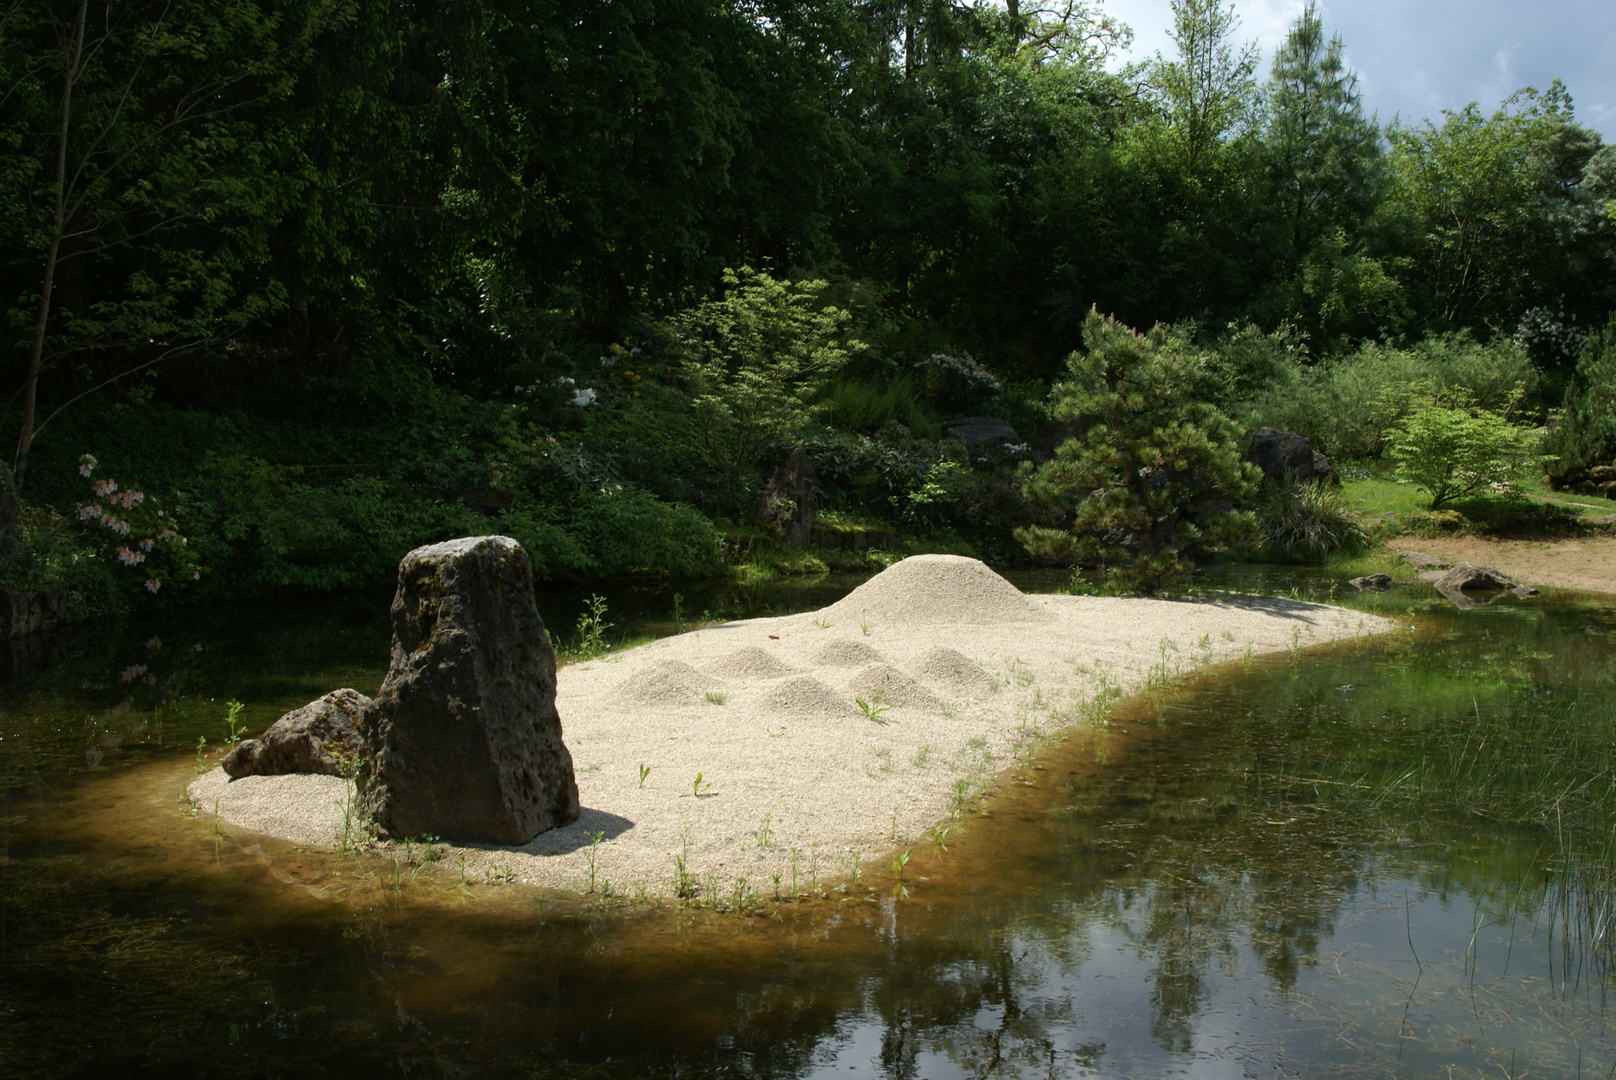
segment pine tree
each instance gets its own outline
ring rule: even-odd
[[[1056,388],[1056,417],[1087,427],[1085,433],[1064,443],[1027,483],[1029,496],[1072,508],[1073,522],[1067,531],[1034,526],[1015,531],[1016,538],[1035,557],[1106,568],[1115,583],[1149,592],[1193,567],[1190,558],[1196,550],[1218,550],[1250,535],[1253,515],[1234,509],[1255,492],[1256,467],[1241,461],[1238,427],[1215,406],[1195,400],[1194,388],[1204,362],[1181,335],[1159,324],[1143,335],[1091,309],[1082,332],[1086,348],[1068,359],[1073,378]]]
[[[1370,215],[1378,196],[1381,158],[1378,126],[1364,116],[1355,74],[1346,67],[1340,36],[1327,38],[1315,3],[1308,4],[1276,54],[1268,90],[1265,140],[1276,222],[1284,227],[1284,260],[1293,273],[1320,239],[1345,226],[1352,232]]]

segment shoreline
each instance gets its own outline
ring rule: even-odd
[[[816,612],[719,624],[561,668],[556,699],[585,810],[578,821],[512,848],[449,844],[441,860],[474,877],[626,898],[796,890],[874,867],[883,853],[920,843],[1055,735],[1099,724],[1119,700],[1215,664],[1386,633],[1393,621],[1347,609],[1278,598],[1226,598],[1192,601],[1023,594],[974,559],[925,555],[901,562],[836,603]],[[189,786],[199,818],[217,811],[225,824],[329,850],[342,828],[346,781],[326,776],[251,777],[230,783],[216,767]]]
[[[1504,540],[1465,536],[1428,538],[1406,535],[1387,540],[1381,547],[1380,553],[1396,561],[1399,550],[1419,550],[1452,563],[1465,561],[1493,567],[1528,585],[1616,596],[1616,536],[1601,535],[1550,540]]]

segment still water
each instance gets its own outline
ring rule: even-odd
[[[1454,610],[1424,592],[1337,599],[1395,616],[1413,629],[1389,639],[1217,669],[1167,694],[1124,702],[1102,730],[1045,745],[1033,764],[930,838],[907,838],[906,898],[880,859],[862,888],[809,902],[761,897],[743,912],[617,901],[588,903],[457,877],[453,867],[363,864],[220,832],[189,814],[179,796],[198,759],[197,738],[219,742],[227,698],[243,699],[252,728],[338,684],[373,692],[386,669],[386,595],[297,608],[229,610],[84,633],[12,656],[0,712],[0,1075],[119,1075],[968,1077],[1609,1076],[1616,1068],[1605,927],[1616,688],[1616,607],[1569,598]],[[742,616],[822,607],[858,582],[831,578],[796,587],[683,589],[682,616]],[[672,590],[626,587],[606,592],[618,634],[669,630]],[[1206,584],[1323,598],[1341,591],[1324,573],[1229,568]],[[566,639],[584,595],[555,593],[540,599],[551,630]]]

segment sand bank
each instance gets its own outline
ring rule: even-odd
[[[1465,561],[1496,568],[1532,586],[1616,594],[1616,536],[1596,536],[1550,541],[1495,540],[1472,537],[1417,538],[1405,535],[1388,544],[1385,549],[1389,554],[1398,549],[1417,549],[1454,563]]]
[[[522,882],[584,891],[591,875],[621,895],[673,893],[677,856],[695,879],[729,892],[739,877],[760,892],[791,881],[794,863],[799,884],[845,876],[856,851],[867,866],[893,847],[915,842],[990,778],[1035,755],[1040,741],[1074,724],[1095,723],[1113,698],[1208,664],[1387,631],[1389,620],[1324,605],[1267,599],[1202,602],[1025,595],[976,560],[924,555],[903,561],[820,612],[709,626],[559,671],[558,705],[585,809],[579,821],[517,848],[454,849],[447,858],[478,879],[493,871]],[[190,788],[200,812],[217,811],[227,824],[328,847],[342,826],[343,781],[317,776],[250,777],[231,783],[216,768]]]

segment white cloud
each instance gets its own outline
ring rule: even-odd
[[[1537,0],[1526,6],[1515,0],[1318,0],[1327,32],[1342,36],[1352,68],[1358,73],[1366,107],[1384,121],[1399,113],[1406,123],[1439,118],[1443,109],[1456,110],[1475,100],[1488,112],[1525,84],[1545,90],[1555,77],[1564,80],[1574,96],[1578,119],[1616,140],[1616,3],[1611,0]],[[1276,48],[1303,7],[1303,0],[1235,0],[1240,41],[1257,40],[1262,51],[1264,75]],[[1104,0],[1105,8],[1135,29],[1135,46],[1117,65],[1161,52],[1171,56],[1169,0]]]

